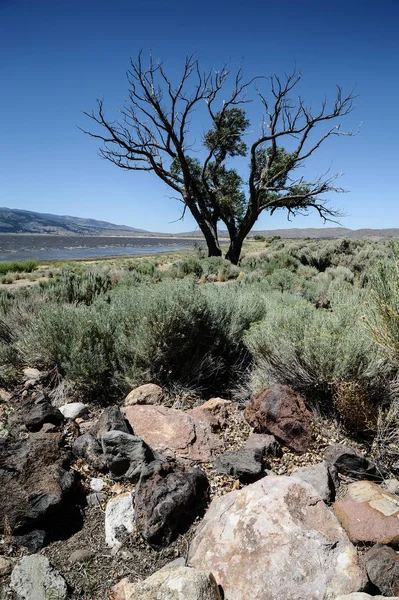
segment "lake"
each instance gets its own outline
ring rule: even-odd
[[[36,259],[43,261],[101,258],[115,256],[149,254],[187,249],[194,249],[195,239],[163,238],[152,237],[148,238],[128,237],[82,236],[61,236],[21,234],[17,235],[9,234],[0,234],[0,261],[10,261]]]

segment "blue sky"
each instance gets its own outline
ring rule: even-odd
[[[172,193],[152,174],[125,172],[98,157],[96,141],[82,134],[77,127],[89,126],[81,111],[94,109],[96,98],[103,98],[107,112],[111,116],[122,106],[127,90],[125,74],[130,58],[141,49],[165,60],[165,68],[173,79],[178,77],[186,52],[197,51],[204,68],[217,68],[228,60],[233,70],[243,58],[245,75],[280,73],[290,71],[296,66],[302,71],[301,94],[314,106],[325,96],[332,98],[337,82],[348,91],[354,87],[358,95],[353,113],[342,122],[345,130],[361,130],[356,137],[328,141],[309,166],[309,172],[344,172],[339,184],[350,193],[331,197],[332,202],[347,214],[340,222],[347,227],[399,227],[398,188],[397,184],[399,124],[399,0],[337,0],[333,3],[310,0],[217,0],[194,3],[181,0],[0,0],[0,123],[0,206],[96,218],[156,231],[185,231],[195,228],[189,216],[183,222],[171,223],[180,217],[180,203],[168,198]],[[260,218],[256,229],[273,229],[289,225],[283,213]],[[292,221],[294,227],[317,227],[323,224],[316,215]],[[208,124],[197,118],[193,122],[191,135],[199,141]],[[261,118],[260,109],[253,103],[248,110],[254,132]]]

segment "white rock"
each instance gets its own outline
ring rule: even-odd
[[[125,493],[111,499],[107,504],[105,515],[105,537],[106,543],[112,550],[114,554],[117,552],[122,545],[122,543],[118,538],[118,529],[120,528],[131,534],[135,531],[134,512],[132,495],[129,493]]]
[[[377,600],[399,600],[399,597],[386,597],[378,595],[379,596],[371,596],[365,593],[359,592],[355,593],[354,593],[347,595],[337,597],[336,600],[370,600],[368,599]]]
[[[76,403],[71,403],[63,405],[64,406],[59,407],[59,411],[62,413],[65,418],[70,419],[75,419],[82,416],[87,415],[88,411],[88,406],[84,404],[79,402],[74,402]]]
[[[187,564],[198,569],[211,570],[229,600],[333,600],[339,595],[362,590],[367,580],[364,569],[360,565],[356,550],[331,510],[327,507],[312,486],[293,477],[277,476],[267,477],[238,491],[214,498],[191,543]]]
[[[51,599],[62,600],[66,599],[68,594],[66,582],[63,578],[50,564],[47,558],[41,555],[36,554],[23,557],[16,567],[13,569],[11,577],[11,589],[16,592],[19,597],[28,600],[47,600]]]
[[[93,491],[97,492],[101,492],[107,485],[105,481],[103,479],[99,478],[92,478],[90,481],[90,487]]]
[[[34,368],[28,368],[30,367],[23,369],[23,373],[25,381],[31,381],[36,382],[41,377],[42,373],[38,369]]]
[[[221,596],[216,582],[211,572],[207,571],[201,571],[185,567],[178,567],[178,568],[161,571],[156,572],[150,577],[143,581],[136,583],[126,583],[124,586],[125,600],[221,600]]]

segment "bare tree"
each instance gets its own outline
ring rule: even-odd
[[[100,155],[124,170],[152,171],[172,189],[183,204],[182,218],[188,208],[206,239],[209,256],[221,256],[217,227],[220,222],[225,223],[231,243],[225,257],[237,265],[244,240],[263,211],[271,214],[280,209],[287,211],[289,217],[315,209],[324,220],[333,220],[339,214],[327,204],[326,193],[344,191],[335,185],[336,177],[326,173],[309,182],[295,172],[329,137],[345,135],[338,124],[326,128],[315,137],[314,128],[349,114],[353,107],[353,92],[345,95],[339,86],[331,106],[324,100],[315,112],[299,96],[294,103],[290,96],[302,76],[296,71],[281,78],[275,75],[244,80],[241,67],[233,78],[233,88],[227,99],[219,100],[232,76],[226,64],[220,71],[201,72],[197,58],[193,54],[186,58],[181,79],[177,85],[173,85],[161,62],[154,62],[151,55],[148,67],[144,67],[141,52],[127,71],[129,94],[118,120],[109,120],[105,117],[103,102],[98,99],[96,111],[84,113],[100,127],[93,131],[83,131],[102,142]],[[206,103],[210,126],[202,141],[207,157],[202,161],[194,157],[189,142],[190,117],[199,103]],[[248,102],[247,93],[250,88],[254,89],[263,106],[263,116],[259,137],[248,147],[243,139],[249,126],[244,105]],[[236,170],[227,165],[230,158],[249,155],[249,176],[246,184]],[[267,96],[259,86],[267,79],[269,83]],[[289,152],[284,147],[286,141],[292,145],[293,139],[295,148]]]

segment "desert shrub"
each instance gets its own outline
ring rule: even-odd
[[[9,273],[14,272],[14,273],[21,272],[31,273],[38,265],[38,260],[27,260],[25,261],[4,261],[0,262],[0,274],[5,274]]]
[[[345,296],[333,298],[331,310],[320,310],[308,302],[294,297],[269,308],[264,319],[259,323],[251,327],[244,340],[256,361],[255,369],[264,371],[264,377],[271,381],[288,384],[304,393],[322,407],[331,407],[334,388],[343,382],[356,382],[375,399],[385,388],[383,375],[385,364],[374,343],[369,337],[361,319],[361,296]]]
[[[175,262],[168,270],[168,275],[169,277],[181,279],[189,275],[193,275],[197,278],[201,277],[203,270],[202,266],[201,261],[198,257],[194,256],[190,256],[186,258]]]
[[[91,305],[95,299],[108,291],[112,286],[112,281],[108,271],[98,270],[87,270],[80,273],[69,269],[63,269],[57,281],[52,286],[52,281],[46,283],[49,284],[42,287],[47,287],[53,290],[53,298],[58,302],[62,303]]]

